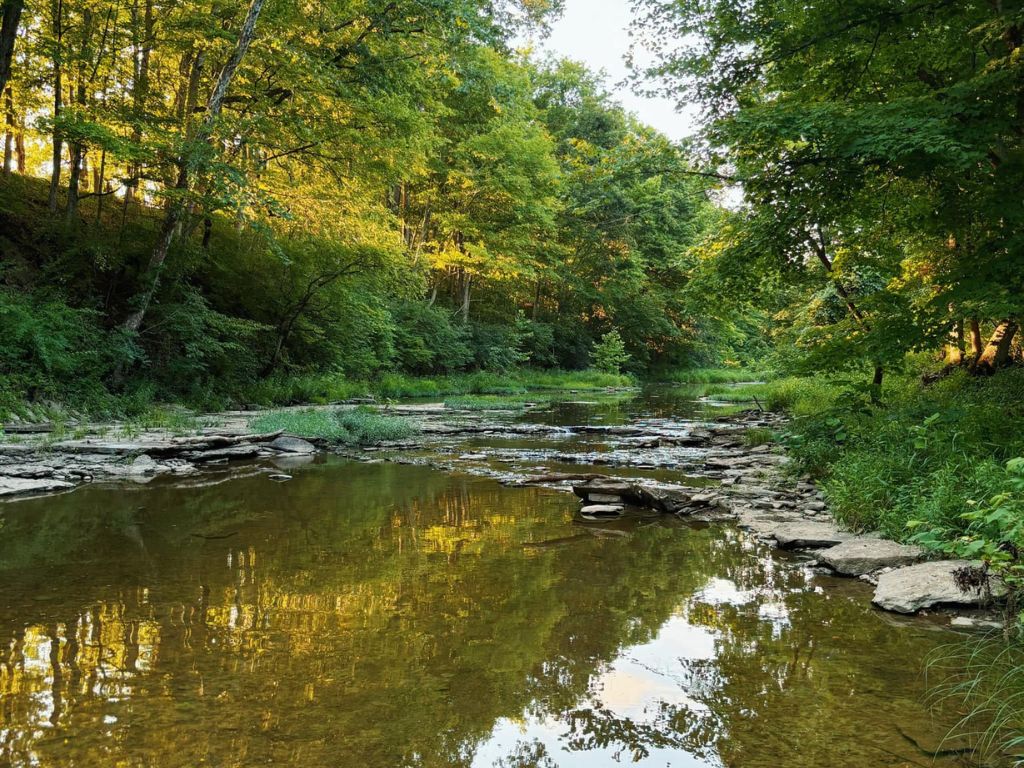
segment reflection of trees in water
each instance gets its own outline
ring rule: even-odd
[[[569,749],[611,748],[629,759],[657,748],[683,748],[695,755],[746,754],[763,732],[757,718],[790,718],[795,688],[820,698],[809,718],[822,729],[842,706],[829,675],[853,673],[832,653],[813,652],[819,635],[841,631],[850,645],[886,638],[887,649],[915,658],[916,647],[892,648],[889,633],[847,605],[804,596],[805,575],[751,556],[725,532],[648,527],[623,540],[565,538],[570,499],[539,490],[511,489],[407,467],[348,465],[303,474],[298,482],[276,486],[261,478],[186,492],[165,488],[129,495],[90,489],[64,498],[49,519],[65,527],[46,536],[58,552],[90,553],[89,561],[68,569],[55,564],[18,573],[16,580],[52,600],[54,583],[65,585],[53,603],[20,602],[0,627],[8,654],[0,670],[0,760],[90,764],[121,761],[128,765],[238,765],[265,761],[334,765],[467,765],[499,720],[531,714],[563,723]],[[717,659],[685,661],[681,683],[701,708],[665,703],[639,721],[601,704],[592,687],[625,646],[647,644],[677,611],[715,637]],[[508,753],[507,766],[546,765],[554,759],[540,743],[524,742]],[[748,596],[746,603],[711,604],[700,593],[713,575]],[[97,519],[132,519],[143,545],[126,550],[124,533]],[[757,614],[761,603],[784,601],[787,625]],[[523,548],[521,543],[568,539],[558,546]],[[68,514],[76,497],[81,527]],[[0,544],[0,563],[17,541]],[[197,539],[191,534],[226,535],[230,538]],[[5,600],[21,592],[16,588],[0,592]]]

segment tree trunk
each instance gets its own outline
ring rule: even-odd
[[[472,275],[464,270],[463,275],[462,286],[461,315],[463,324],[468,324],[471,304],[471,289]]]
[[[869,330],[869,326],[863,315],[853,301],[852,297],[840,281],[833,276],[832,281],[837,293],[844,301],[849,311],[856,321],[865,331]],[[832,276],[833,270],[833,263],[826,249],[826,239],[819,227],[817,231],[818,238],[807,236],[812,248],[828,273]],[[873,402],[880,402],[884,370],[880,363],[876,363],[874,371],[871,389],[871,398]]]
[[[142,124],[146,111],[149,89],[149,74],[154,27],[153,8],[152,0],[145,0],[141,40],[136,40],[136,51],[132,91],[133,109],[133,117],[132,144],[136,146],[140,145],[143,137]],[[134,200],[142,171],[141,165],[133,162],[128,169],[129,180],[125,191],[126,205]],[[133,36],[138,36],[138,6],[137,1],[132,8]]]
[[[81,179],[85,164],[87,147],[80,139],[71,143],[70,152],[70,170],[65,215],[66,221],[70,224],[76,219],[79,200]],[[86,68],[86,54],[90,51],[93,21],[93,13],[86,7],[82,12],[82,41],[78,66],[74,99],[79,108],[84,108],[88,99]],[[102,57],[102,50],[97,54]]]
[[[0,93],[4,92],[7,88],[11,73],[11,64],[13,57],[13,52],[19,26],[24,0],[3,0],[0,10],[2,17],[0,24]]]
[[[1007,364],[1013,339],[1018,329],[1018,325],[1014,320],[1006,319],[998,323],[984,350],[978,359],[974,370],[980,374],[987,375],[993,373],[999,368],[1003,367]]]
[[[972,365],[976,363],[983,351],[983,344],[979,320],[976,316],[969,319],[970,335],[970,345],[971,361]]]
[[[102,212],[106,191],[104,188],[105,184],[106,162],[106,148],[101,151],[100,161],[94,182],[97,198],[96,221],[97,225],[101,223]]]
[[[15,120],[13,103],[13,99],[10,86],[5,89],[6,127],[4,146],[3,171],[3,176],[10,176],[12,169],[12,164],[14,153],[15,131]]]
[[[63,13],[63,0],[53,0],[52,6],[52,29],[55,40],[55,47],[53,59],[53,117],[55,122],[60,119],[62,108],[62,87],[61,45],[63,33],[62,17]],[[55,126],[52,138],[52,168],[48,199],[48,209],[53,213],[57,212],[63,152],[63,141],[59,128]]]
[[[236,71],[255,36],[255,27],[265,0],[252,0],[239,34],[234,50],[221,71],[207,105],[207,110],[204,120],[196,130],[192,140],[198,142],[208,142],[212,136],[216,121],[220,114],[224,99]],[[146,285],[138,299],[137,307],[126,319],[124,326],[128,331],[138,332],[157,286],[160,271],[166,258],[185,211],[181,201],[173,199],[167,205],[164,221],[150,258],[146,276]],[[178,178],[174,188],[185,191],[189,184],[188,160],[183,157],[178,159]]]

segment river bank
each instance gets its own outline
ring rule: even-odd
[[[287,482],[288,468],[327,451],[363,461],[427,465],[444,471],[489,476],[509,486],[539,486],[577,494],[580,499],[579,525],[609,525],[626,516],[667,514],[695,522],[735,524],[774,546],[807,554],[814,566],[873,584],[875,606],[904,615],[937,610],[956,627],[989,629],[997,625],[995,614],[982,607],[984,586],[965,591],[959,586],[975,565],[958,560],[929,560],[921,548],[844,530],[834,521],[820,491],[807,477],[796,477],[787,466],[789,459],[766,438],[785,422],[782,415],[752,410],[726,416],[711,411],[679,417],[667,408],[661,418],[593,420],[586,411],[597,403],[563,398],[537,404],[522,401],[451,404],[417,403],[382,406],[375,409],[389,418],[399,417],[410,423],[409,437],[361,447],[344,446],[324,438],[253,429],[266,419],[254,412],[233,411],[203,416],[204,425],[186,435],[163,429],[118,432],[110,425],[88,425],[66,440],[29,430],[0,443],[0,496],[10,498],[69,491],[85,483],[125,482],[148,483],[161,478],[192,478],[191,483],[233,472],[241,462],[259,467],[272,481]],[[284,408],[273,413],[286,424],[291,416],[366,411],[363,405]],[[631,394],[607,392],[605,397],[628,402]]]

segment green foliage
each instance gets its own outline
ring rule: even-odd
[[[595,367],[599,370],[607,373],[618,374],[629,363],[631,358],[618,331],[613,329],[602,337],[599,343],[595,344],[592,351],[592,357]]]
[[[1006,462],[1002,472],[990,471],[986,489],[991,495],[966,500],[966,511],[960,513],[955,520],[945,525],[930,525],[923,520],[908,521],[908,527],[920,530],[912,537],[913,541],[957,558],[982,561],[987,564],[989,571],[1007,586],[1011,594],[1010,610],[1019,609],[1021,594],[1024,590],[1024,458],[1017,457]],[[1024,614],[1017,618],[1020,630],[1024,631]]]
[[[298,437],[323,439],[335,443],[357,445],[369,445],[387,441],[403,440],[415,434],[416,430],[409,421],[400,417],[382,415],[371,409],[361,407],[354,409],[312,409],[269,412],[254,418],[250,423],[250,428],[258,432],[273,432],[279,430]]]
[[[1006,462],[1024,453],[1024,440],[1015,426],[1024,398],[1024,370],[1009,370],[987,379],[975,379],[962,372],[925,387],[917,377],[892,377],[883,390],[883,404],[874,406],[864,388],[820,377],[782,379],[747,389],[770,408],[787,410],[793,415],[783,438],[800,471],[818,477],[831,507],[841,521],[859,530],[880,530],[892,538],[906,539],[914,533],[907,525],[914,520],[919,530],[941,530],[945,542],[970,535],[969,500],[989,499],[1006,488],[1009,478]]]

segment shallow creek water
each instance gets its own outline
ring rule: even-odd
[[[923,706],[925,656],[957,637],[922,620],[896,620],[870,608],[868,586],[815,573],[800,557],[777,554],[733,527],[640,517],[597,526],[574,523],[575,498],[546,488],[506,488],[491,479],[391,463],[368,464],[323,457],[287,468],[293,480],[275,484],[262,467],[145,485],[95,485],[64,495],[0,505],[0,766],[148,767],[235,766],[671,766],[792,768],[962,765],[954,754],[931,758],[947,729]],[[646,401],[638,405],[558,406],[533,420],[670,418]]]

